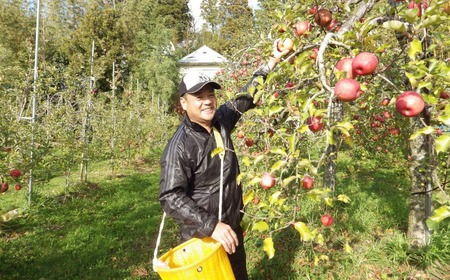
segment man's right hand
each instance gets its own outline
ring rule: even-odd
[[[232,230],[230,226],[224,223],[220,222],[216,225],[216,226],[211,236],[214,239],[222,244],[228,254],[231,254],[235,252],[236,248],[239,244],[238,239],[236,233]]]

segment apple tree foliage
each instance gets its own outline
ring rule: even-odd
[[[264,241],[264,247],[270,259],[275,253],[272,235],[288,227],[294,227],[299,233],[302,241],[322,245],[330,233],[320,226],[319,218],[323,213],[337,205],[347,203],[352,199],[335,188],[336,166],[332,167],[339,153],[350,152],[355,160],[370,157],[402,165],[408,157],[411,166],[432,171],[426,178],[434,188],[436,209],[430,217],[421,201],[419,211],[424,213],[420,219],[410,220],[410,227],[427,224],[430,229],[436,228],[438,223],[449,216],[450,204],[448,193],[448,167],[450,135],[438,131],[437,126],[450,126],[450,107],[448,99],[440,97],[441,92],[449,91],[450,81],[448,11],[443,8],[446,1],[433,1],[420,13],[419,8],[408,8],[408,3],[403,1],[331,2],[261,1],[265,22],[272,27],[261,35],[261,41],[236,56],[237,64],[228,66],[219,76],[225,89],[224,99],[233,97],[239,88],[271,53],[274,39],[294,39],[294,49],[265,80],[249,90],[258,104],[257,108],[245,114],[237,130],[244,134],[243,138],[236,139],[242,167],[240,180],[245,188],[246,231],[257,233]],[[362,51],[374,53],[380,62],[373,75],[355,77],[364,93],[353,102],[340,102],[335,99],[332,89],[342,74],[333,68],[340,59],[355,56]],[[409,89],[419,92],[427,104],[421,116],[408,118],[401,115],[395,109],[396,96]],[[318,25],[314,19],[315,11],[309,12],[313,6],[329,9],[338,23],[329,30]],[[267,171],[276,176],[276,186],[265,190],[259,186],[260,176]],[[309,19],[312,29],[300,37],[293,32],[293,23]],[[324,130],[313,132],[309,129],[306,120],[312,116],[321,117],[324,124]],[[314,178],[314,187],[306,191],[300,184],[305,175]],[[432,144],[415,148],[414,139],[425,139]],[[412,167],[410,177],[412,185],[419,180]],[[417,156],[418,152],[427,154],[420,161]],[[432,194],[422,187],[418,192]]]

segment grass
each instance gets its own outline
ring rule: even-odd
[[[36,190],[33,199],[33,206],[21,216],[0,224],[0,279],[160,279],[152,270],[151,262],[162,211],[157,200],[159,180],[157,154],[131,168],[118,170],[115,176],[110,176],[107,162],[91,165],[90,183],[73,185],[68,193],[64,194],[65,176],[54,177],[49,183]],[[331,234],[322,247],[301,242],[298,233],[291,227],[273,236],[276,250],[275,257],[268,261],[261,241],[255,232],[246,234],[246,244],[250,279],[444,279],[449,276],[450,244],[448,223],[443,223],[441,230],[435,235],[431,246],[418,252],[409,251],[405,235],[407,216],[407,182],[404,170],[397,168],[373,168],[369,163],[356,166],[348,159],[342,158],[340,162],[339,184],[336,189],[352,198],[350,205],[334,208],[335,224],[329,230]],[[26,204],[26,191],[20,192],[13,190],[1,195],[2,211]],[[169,220],[165,228],[159,256],[177,243],[177,227]],[[345,243],[351,247],[352,253],[345,250]]]

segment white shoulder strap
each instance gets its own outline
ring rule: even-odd
[[[218,220],[221,221],[222,219],[223,196],[223,183],[224,177],[223,179],[224,167],[224,160],[225,150],[222,138],[219,131],[215,128],[213,128],[213,132],[216,142],[216,147],[222,149],[218,154],[220,158],[221,162],[220,175],[220,184],[219,203],[219,207]],[[157,257],[157,255],[160,243],[166,215],[164,211],[163,215],[159,230],[157,239],[154,252],[153,263],[153,270],[156,271],[155,266],[163,267],[167,264],[161,262]]]

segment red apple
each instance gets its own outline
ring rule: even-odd
[[[442,129],[441,128],[437,128],[435,132],[436,132],[437,135],[442,135],[443,133]]]
[[[7,182],[3,182],[1,186],[1,190],[0,193],[6,192],[8,190],[9,186]]]
[[[312,48],[311,50],[312,52],[310,56],[311,59],[315,60],[317,56],[318,52],[319,49],[317,48]]]
[[[252,203],[256,205],[257,204],[259,204],[260,200],[258,197],[256,197],[252,199]]]
[[[402,115],[408,117],[413,117],[419,115],[423,110],[425,106],[425,103],[422,97],[419,93],[412,91],[406,91],[398,96],[396,102],[396,110]]]
[[[269,173],[265,172],[267,173],[263,173],[261,177],[260,186],[265,190],[266,190],[273,187],[275,184],[275,178],[273,174]]]
[[[294,82],[290,81],[286,83],[285,87],[287,88],[291,88],[295,86]]]
[[[328,9],[322,8],[323,9],[319,9],[314,15],[315,22],[319,25],[323,27],[325,27],[330,23],[332,19],[332,15],[330,11]]]
[[[254,142],[253,139],[249,138],[248,137],[245,141],[245,145],[249,147],[253,146]]]
[[[313,185],[313,179],[310,177],[306,175],[305,175],[302,181],[302,184],[303,188],[307,189],[311,189]]]
[[[273,93],[273,97],[276,98],[280,97],[279,96],[279,92],[277,91]]]
[[[383,114],[383,116],[387,119],[391,118],[392,116],[388,111],[384,111]]]
[[[320,220],[323,225],[327,227],[331,226],[333,223],[333,217],[329,214],[325,214],[321,216]]]
[[[449,92],[443,91],[441,92],[440,93],[440,98],[443,99],[449,99],[450,96]]]
[[[313,15],[314,14],[317,12],[317,6],[314,6],[309,9],[309,13]]]
[[[332,19],[329,24],[325,26],[325,29],[328,31],[333,31],[331,30],[335,29],[335,31],[339,31],[338,27],[339,29],[338,23],[339,23],[336,19]]]
[[[400,133],[400,132],[399,128],[392,128],[390,132],[392,136],[393,135],[399,135]]]
[[[341,72],[343,73],[339,76],[342,78],[355,78],[353,77],[357,75],[354,75],[353,72],[352,64],[353,58],[347,57],[349,58],[344,58],[338,61],[335,67],[335,69]]]
[[[389,104],[390,100],[390,98],[384,98],[381,103],[383,106],[387,106]]]
[[[373,74],[375,71],[378,65],[378,60],[376,56],[372,53],[366,52],[362,52],[357,55],[354,58],[352,62],[353,73],[357,75],[361,75],[361,76]]]
[[[322,120],[322,117],[318,116],[312,116],[307,119],[307,123],[308,127],[312,132],[316,132],[321,130],[322,129],[324,125],[321,120]]]
[[[294,43],[292,39],[288,38],[287,37],[284,41],[280,40],[279,42],[278,40],[277,47],[278,51],[282,52],[286,50],[291,51],[293,48]]]
[[[17,178],[21,176],[21,171],[18,169],[12,169],[10,172],[10,176],[14,178]]]
[[[237,133],[237,138],[242,139],[244,138],[244,132],[241,130],[240,129]]]
[[[299,36],[306,35],[306,31],[307,33],[310,29],[310,25],[309,21],[305,20],[304,21],[300,21],[295,23],[294,26],[294,31],[295,35]]]
[[[426,10],[428,8],[428,4],[427,1],[423,1],[422,3],[417,3],[413,0],[411,0],[408,4],[407,8],[410,9],[412,9],[417,8],[418,10],[417,16],[421,17],[422,15],[422,11]]]
[[[443,4],[442,9],[447,15],[450,15],[450,1],[447,1],[447,2]]]
[[[15,187],[15,188],[17,191],[22,189],[22,186],[20,184],[16,184]]]
[[[335,86],[334,90],[334,94],[338,100],[345,102],[348,102],[356,100],[361,94],[360,88],[360,84],[355,80],[351,78],[345,78],[343,79],[338,81]]]

